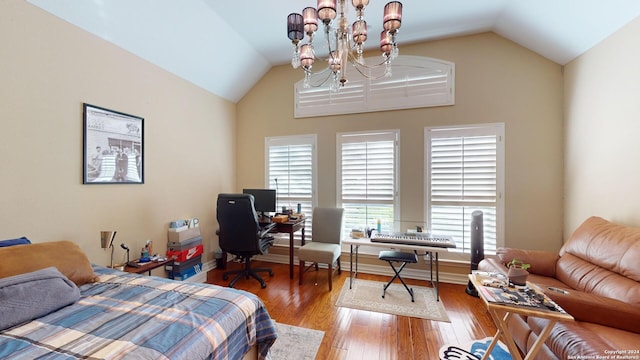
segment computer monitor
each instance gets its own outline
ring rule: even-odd
[[[272,212],[276,212],[276,190],[270,189],[243,189],[243,194],[250,194],[254,196],[254,205],[256,212],[265,213]]]

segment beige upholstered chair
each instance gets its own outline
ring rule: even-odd
[[[299,264],[299,284],[303,284],[303,273],[313,266],[318,272],[318,263],[328,264],[328,276],[329,290],[332,290],[333,264],[337,262],[337,268],[339,275],[341,272],[340,257],[341,251],[341,233],[343,214],[343,208],[320,208],[316,207],[313,212],[312,223],[312,241],[299,248],[298,252]],[[305,261],[312,262],[310,268],[305,268]]]

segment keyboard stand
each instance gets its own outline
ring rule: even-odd
[[[443,251],[447,252],[448,248],[443,248],[429,247],[417,245],[398,244],[377,242],[371,242],[369,238],[360,238],[358,239],[348,238],[342,240],[342,244],[350,244],[350,271],[349,288],[352,290],[353,278],[357,276],[358,270],[358,264],[359,246],[365,246],[381,248],[391,248],[403,251],[414,251],[420,256],[429,256],[429,281],[431,285],[436,291],[437,301],[440,301],[439,292],[439,252]],[[436,278],[434,284],[433,277],[433,267],[435,261],[435,272]],[[355,264],[354,261],[354,253],[355,255]],[[354,263],[355,265],[355,272],[354,269]]]

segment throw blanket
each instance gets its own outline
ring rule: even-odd
[[[251,346],[257,345],[260,359],[269,359],[269,349],[277,337],[275,326],[261,300],[253,294],[238,290],[208,284],[174,281],[163,278],[126,273],[94,265],[94,270],[99,276],[98,282],[80,285],[81,299],[76,303],[22,325],[0,332],[0,359],[115,359],[163,359],[184,360],[221,359],[240,360]]]
[[[75,302],[79,299],[80,293],[76,285],[63,275],[54,266],[40,270],[0,279],[0,304],[2,304],[2,311],[0,315],[0,331],[21,323],[43,316]]]

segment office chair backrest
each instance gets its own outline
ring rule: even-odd
[[[253,195],[247,194],[219,194],[217,201],[217,220],[219,224],[219,240],[221,249],[227,252],[234,253],[238,251],[246,252],[250,252],[258,250],[258,236],[260,229],[257,214],[254,207],[254,199]]]
[[[323,208],[317,207],[313,209],[312,226],[312,241],[315,242],[330,243],[339,244],[341,241],[343,213],[343,208]]]

